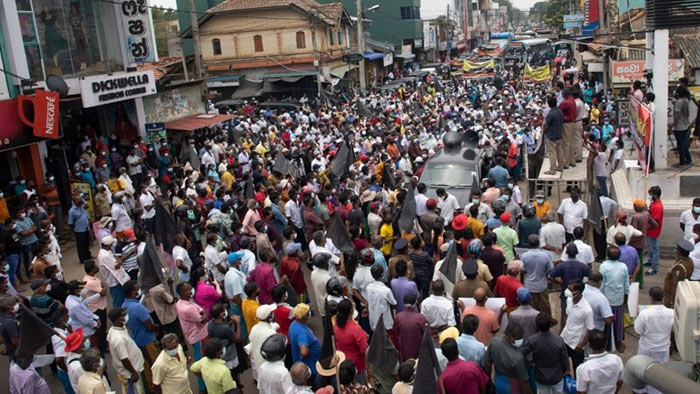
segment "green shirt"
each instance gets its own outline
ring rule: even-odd
[[[513,247],[518,244],[519,240],[516,231],[506,225],[500,225],[502,226],[492,231],[497,235],[497,240],[496,244],[503,249],[506,264],[515,259]]]
[[[190,370],[194,373],[201,373],[203,379],[207,390],[208,394],[223,394],[228,391],[237,387],[231,376],[230,370],[226,367],[225,362],[221,359],[211,359],[207,357],[203,357],[198,361],[194,363],[190,366]]]

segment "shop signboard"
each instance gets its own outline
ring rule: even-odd
[[[393,64],[393,53],[385,53],[383,59],[383,66],[385,67],[389,66]]]
[[[84,108],[88,108],[115,102],[137,98],[157,93],[154,75],[152,70],[143,71],[85,77],[80,78],[79,82],[83,106]]]
[[[32,127],[25,124],[20,117],[18,109],[18,99],[12,99],[8,100],[0,100],[0,118],[2,121],[2,127],[0,127],[0,151],[17,148],[23,146],[39,142],[45,139],[37,136],[33,133]],[[34,107],[27,102],[23,103],[23,114],[28,119],[34,118]]]
[[[148,5],[148,0],[120,0],[119,4],[120,13],[125,36],[126,50],[130,63],[154,62],[156,53],[153,36],[151,20]]]
[[[612,80],[614,84],[631,84],[633,81],[638,80],[644,81],[644,71],[645,61],[629,61],[611,62],[611,68]],[[669,59],[668,64],[668,69],[669,81],[676,81],[684,75],[684,59]]]
[[[164,122],[160,122],[156,123],[145,123],[146,135],[146,139],[148,144],[156,144],[160,145],[162,140],[167,140],[167,136],[165,124]]]

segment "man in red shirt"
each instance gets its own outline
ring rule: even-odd
[[[448,364],[440,376],[438,387],[439,393],[444,394],[475,394],[485,392],[486,385],[489,380],[488,376],[484,373],[478,365],[472,361],[465,361],[460,359],[458,347],[456,340],[451,338],[447,338],[441,343],[440,347],[443,354],[448,359]]]
[[[653,186],[647,191],[651,198],[651,202],[649,205],[649,213],[656,222],[657,226],[653,228],[649,228],[646,234],[646,238],[648,250],[648,262],[644,263],[645,266],[649,266],[652,268],[645,273],[651,275],[658,273],[659,261],[659,250],[658,239],[662,230],[663,222],[664,210],[662,201],[660,200],[661,190],[659,186]]]
[[[573,143],[575,141],[576,123],[577,113],[575,100],[574,99],[569,88],[562,89],[562,97],[565,99],[560,103],[558,107],[563,113],[564,127],[564,140],[565,148],[564,146],[565,158],[568,158],[570,167],[574,167],[576,164],[576,157],[575,152],[576,148]]]
[[[494,288],[494,293],[499,297],[504,297],[506,300],[507,312],[509,313],[520,305],[517,298],[517,289],[524,286],[519,279],[520,273],[521,262],[517,260],[514,260],[507,264],[506,274],[499,277]]]

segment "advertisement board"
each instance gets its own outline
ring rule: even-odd
[[[121,14],[122,24],[124,29],[127,55],[130,63],[154,62],[156,58],[156,51],[150,19],[150,10],[148,7],[148,0],[121,0],[119,3],[119,9]]]
[[[83,107],[87,108],[149,95],[157,93],[156,83],[153,71],[149,70],[147,71],[129,72],[107,75],[100,75],[80,78],[79,82]]]
[[[627,61],[611,62],[611,68],[612,82],[615,84],[631,84],[633,81],[638,80],[645,81],[644,72],[645,61]],[[684,75],[684,59],[669,59],[668,65],[669,69],[669,81],[676,81]]]

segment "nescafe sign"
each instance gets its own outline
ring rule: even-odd
[[[138,72],[130,72],[118,74],[104,75],[92,77],[85,77],[80,79],[80,85],[82,101],[85,108],[146,96],[156,93],[155,78],[152,70]]]
[[[47,138],[57,138],[59,134],[59,122],[58,118],[59,114],[59,94],[53,92],[42,90],[36,90],[34,96],[30,96],[22,95],[18,96],[18,105],[17,103],[19,117],[24,124],[33,128],[33,134],[38,137]],[[33,109],[33,121],[25,112],[25,102],[31,102]]]

